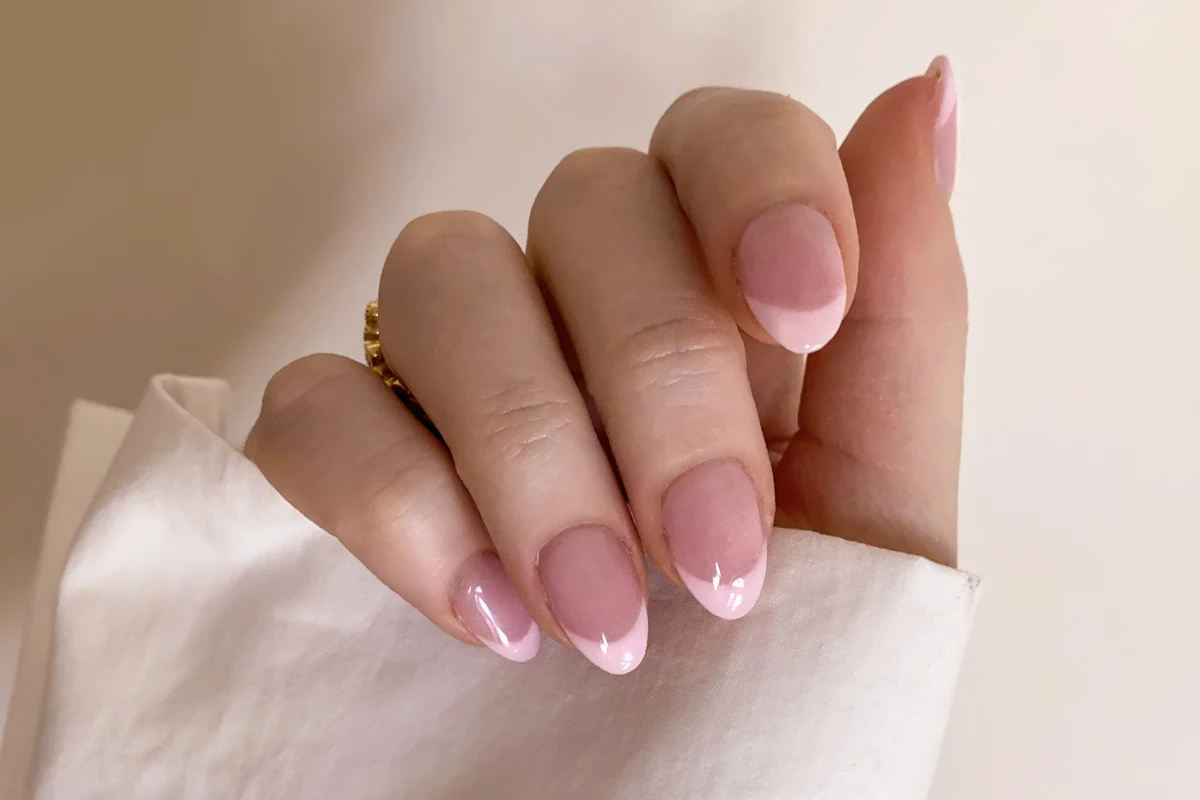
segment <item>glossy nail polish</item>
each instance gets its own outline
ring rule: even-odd
[[[666,536],[680,577],[697,600],[714,615],[726,619],[737,619],[747,614],[757,601],[764,581],[766,565],[766,538],[756,490],[749,475],[740,463],[734,460],[715,460],[694,467],[675,480],[664,494],[663,507]]]
[[[788,204],[769,209],[753,220],[744,231],[737,250],[736,273],[744,299],[757,320],[776,342],[792,352],[809,353],[825,345],[837,331],[844,315],[847,292],[843,260],[833,227],[828,219],[814,208],[801,204]]]
[[[583,525],[562,531],[543,547],[538,558],[538,569],[551,609],[576,648],[598,667],[614,674],[624,674],[636,668],[643,659],[646,648],[648,625],[643,588],[638,578],[631,555],[621,540],[608,528],[598,525]]]
[[[958,90],[951,65],[946,56],[937,56],[926,71],[926,77],[936,80],[934,132],[933,141],[935,178],[946,196],[951,197],[955,181],[957,150],[957,128]]]
[[[460,568],[452,584],[451,603],[460,620],[484,645],[505,658],[520,663],[527,662],[536,655],[540,642],[540,632],[527,612],[496,553],[484,552],[470,558]]]

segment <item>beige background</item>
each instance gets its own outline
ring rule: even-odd
[[[703,82],[750,85],[793,93],[843,130],[877,90],[922,69],[939,50],[954,58],[962,92],[960,180],[954,203],[972,294],[962,521],[962,566],[985,575],[988,587],[934,796],[946,800],[1195,798],[1195,757],[1200,751],[1200,625],[1200,526],[1190,506],[1200,487],[1200,238],[1194,85],[1200,62],[1192,37],[1200,18],[1192,3],[1097,0],[753,2],[415,2],[300,0],[191,2],[19,0],[0,9],[0,159],[0,609],[23,594],[71,397],[131,406],[154,371],[225,375],[240,392],[239,427],[247,428],[266,377],[288,359],[313,350],[357,351],[359,314],[392,237],[409,217],[440,207],[472,207],[494,215],[520,236],[529,202],[546,172],[569,149],[592,144],[643,145],[658,114],[679,92]],[[0,635],[16,623],[0,614]]]

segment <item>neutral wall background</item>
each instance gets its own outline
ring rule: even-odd
[[[201,2],[19,0],[0,8],[0,605],[0,635],[16,624],[69,402],[75,395],[130,407],[152,372],[171,371],[225,375],[239,392],[238,425],[248,428],[267,377],[287,360],[318,349],[357,354],[360,313],[392,238],[409,217],[441,207],[469,207],[490,213],[522,237],[525,212],[541,180],[563,153],[586,144],[644,145],[657,116],[676,95],[697,84],[724,83],[780,90],[804,100],[844,132],[863,105],[884,86],[921,71],[937,51],[953,57],[962,90],[960,174],[954,205],[971,288],[972,312],[962,496],[962,564],[988,583],[935,794],[945,800],[1192,798],[1197,794],[1200,532],[1193,504],[1200,485],[1200,206],[1195,89],[1200,57],[1192,40],[1200,12],[1180,0],[1010,0],[996,3],[760,0],[756,2],[392,2],[388,0],[212,0]]]

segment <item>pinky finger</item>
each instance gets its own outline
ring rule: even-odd
[[[333,535],[380,580],[445,631],[464,642],[485,645],[508,660],[526,662],[536,654],[541,637],[493,549],[472,500],[455,473],[449,454],[366,367],[341,356],[313,355],[287,365],[267,385],[261,413],[248,438],[245,451],[281,495],[316,524]]]

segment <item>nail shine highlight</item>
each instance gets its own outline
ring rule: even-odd
[[[478,640],[494,652],[509,660],[520,663],[530,661],[536,654],[540,645],[540,632],[525,609],[516,590],[495,553],[485,552],[468,559],[459,570],[451,592],[451,602],[457,616]]]

